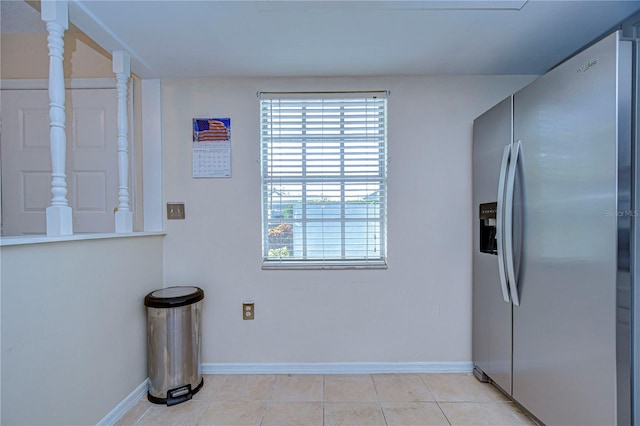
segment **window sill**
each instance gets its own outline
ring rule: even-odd
[[[361,261],[324,262],[320,261],[277,261],[263,261],[262,266],[262,270],[363,270],[384,269],[388,268],[387,262],[382,260],[365,262]]]
[[[66,236],[49,237],[44,235],[32,236],[9,236],[0,238],[0,247],[21,245],[36,244],[71,241],[96,240],[118,238],[144,237],[147,236],[163,236],[167,233],[160,231],[148,231],[146,232],[138,232],[118,234],[114,233],[92,234],[77,234]]]

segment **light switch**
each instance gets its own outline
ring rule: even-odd
[[[167,218],[168,220],[179,219],[185,219],[185,212],[184,203],[167,203]]]

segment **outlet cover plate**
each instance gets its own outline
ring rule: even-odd
[[[181,220],[185,219],[185,212],[184,203],[167,203],[167,220],[181,219]]]
[[[254,303],[243,303],[243,320],[254,320],[254,313],[255,315],[254,307]]]

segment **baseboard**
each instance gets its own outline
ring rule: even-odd
[[[342,363],[202,363],[202,374],[374,374],[397,373],[450,373],[459,372],[470,373],[473,369],[473,364],[470,360],[462,362],[364,362]]]
[[[119,420],[142,399],[147,395],[149,383],[149,379],[147,378],[133,391],[124,399],[101,420],[97,424],[101,426],[113,425]]]

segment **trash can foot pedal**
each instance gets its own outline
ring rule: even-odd
[[[200,383],[192,390],[191,384],[186,385],[176,388],[167,391],[167,398],[162,398],[154,396],[149,392],[147,394],[148,400],[153,403],[158,404],[165,404],[169,406],[175,405],[192,399],[193,395],[197,393],[202,388],[204,383],[204,379],[201,379]]]
[[[167,395],[166,402],[167,406],[175,405],[180,403],[192,399],[191,383],[187,385],[167,391]]]

